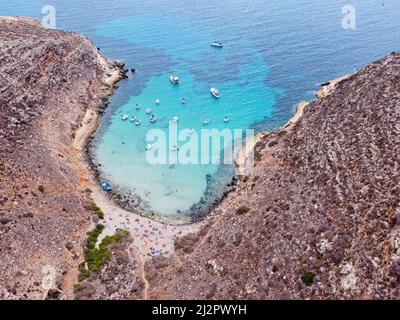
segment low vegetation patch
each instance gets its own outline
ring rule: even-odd
[[[238,215],[242,215],[248,213],[250,210],[250,208],[246,206],[243,206],[239,207],[236,211],[236,212]]]
[[[93,230],[87,233],[88,237],[85,252],[85,261],[79,265],[80,277],[80,281],[81,281],[89,277],[95,272],[100,271],[103,266],[111,259],[112,255],[111,251],[108,249],[109,245],[119,243],[124,235],[129,235],[129,232],[125,230],[118,230],[113,236],[107,236],[102,240],[97,249],[96,244],[100,235],[104,229],[104,225],[98,224]]]
[[[99,217],[99,219],[104,219],[104,213],[95,203],[91,203],[89,207],[91,211]]]
[[[308,271],[307,271],[305,272],[304,272],[301,278],[303,282],[306,286],[311,286],[313,283],[316,276],[316,274],[312,272]]]

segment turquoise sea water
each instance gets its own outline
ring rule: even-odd
[[[202,206],[210,204],[221,191],[232,173],[230,169],[214,165],[164,165],[154,166],[147,163],[145,158],[146,134],[150,128],[167,129],[169,120],[174,116],[179,116],[178,128],[201,128],[203,119],[210,119],[209,128],[217,128],[270,130],[279,127],[289,119],[297,102],[311,99],[319,83],[350,72],[399,48],[400,40],[400,1],[355,0],[351,1],[296,0],[180,1],[159,0],[139,1],[122,0],[108,1],[68,1],[55,0],[52,4],[57,8],[57,27],[81,32],[93,39],[107,56],[126,61],[129,68],[135,68],[137,72],[121,83],[105,115],[93,149],[96,162],[101,165],[102,175],[114,185],[138,195],[143,206],[156,213],[166,216],[183,215],[202,198],[205,190],[213,189],[212,195],[203,201]],[[0,1],[0,14],[5,15],[26,15],[41,18],[41,7],[49,1]],[[349,3],[356,8],[357,30],[345,30],[341,27],[342,7]],[[144,122],[140,127],[121,121],[121,114],[135,115]],[[150,124],[144,110],[148,104],[159,119],[156,124]],[[177,87],[171,85],[168,76],[173,73],[179,74],[182,83]],[[222,94],[221,100],[212,99],[209,90],[211,86],[218,87]],[[223,41],[224,49],[211,48],[208,43],[214,40]],[[153,103],[156,97],[162,101],[159,107]],[[183,97],[189,101],[185,106],[179,102]],[[136,102],[142,105],[140,112],[135,110]],[[223,118],[227,115],[232,120],[225,124]]]

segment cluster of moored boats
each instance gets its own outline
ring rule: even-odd
[[[130,117],[127,113],[121,116],[121,121],[126,121],[128,120],[138,126],[142,125],[142,121],[135,116]],[[158,119],[156,115],[151,113],[154,111],[148,106],[146,109],[146,115],[151,115],[149,119],[151,123],[155,123]],[[221,99],[221,94],[217,88],[213,87],[209,89],[214,99]],[[180,81],[179,77],[175,74],[171,74],[169,78],[171,83],[174,85],[179,85]],[[223,48],[223,43],[215,41],[210,43],[211,47],[219,48]],[[170,121],[173,123],[177,123],[179,119],[176,115]],[[205,126],[210,123],[210,119],[206,119],[201,122]],[[178,151],[180,147],[176,146],[172,146],[171,149],[173,151]],[[230,118],[226,115],[223,120],[226,123],[230,121]],[[186,98],[182,98],[181,101],[182,104],[186,104],[188,102]],[[146,150],[150,150],[154,147],[150,144],[146,146]],[[136,110],[140,110],[142,106],[138,103],[135,107]],[[154,104],[158,105],[161,103],[160,99],[156,99]],[[195,130],[193,129],[189,129],[188,133],[193,134]]]
[[[121,116],[121,121],[126,121],[128,120],[138,126],[142,125],[142,121],[135,116],[130,117],[127,113]],[[158,119],[156,115],[152,114],[152,110],[149,106],[146,109],[146,115],[150,115],[150,122],[155,123]],[[105,191],[112,191],[112,185],[106,181],[101,181],[100,184],[101,188]],[[213,86],[210,90],[213,97],[217,99],[221,98],[221,95],[218,89]],[[175,74],[170,76],[170,80],[173,85],[179,85],[180,81],[179,77]],[[215,41],[210,43],[210,46],[216,48],[223,48],[223,43]],[[174,145],[169,148],[173,152],[177,152],[181,147]],[[154,148],[154,144],[148,144],[145,149],[148,151]],[[177,123],[179,119],[176,115],[170,121],[173,123]],[[195,131],[195,129],[191,128],[187,130],[189,135],[193,134]],[[210,120],[206,119],[201,123],[205,126],[209,124]],[[182,98],[181,101],[182,104],[186,104],[188,102],[186,98]],[[138,102],[135,107],[136,110],[140,110],[141,106]],[[153,102],[157,105],[160,105],[161,101],[157,99]],[[227,116],[224,117],[224,122],[229,122],[230,118]],[[132,73],[136,70],[132,69]]]
[[[129,118],[129,121],[133,123],[137,126],[141,125],[142,121],[137,118],[137,116],[133,116],[131,117],[127,114],[125,114],[121,116],[121,120],[123,121],[127,121]],[[150,117],[150,122],[153,123],[157,121],[158,120],[156,115],[154,114],[153,113]],[[149,115],[152,113],[152,109],[149,107],[147,107],[146,110],[146,114]],[[136,104],[135,108],[136,110],[140,110],[141,109],[141,105],[140,104]],[[160,100],[158,98],[155,102],[156,104],[160,104]]]

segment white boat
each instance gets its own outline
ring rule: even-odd
[[[187,102],[188,101],[184,98],[180,100],[182,101],[181,102],[182,104],[186,104]]]
[[[171,147],[171,151],[175,152],[179,150],[179,147],[175,145]]]
[[[215,42],[211,42],[210,45],[210,46],[220,48],[224,47],[223,46],[223,44],[221,42],[213,41]]]
[[[136,104],[135,109],[138,110],[140,109],[140,104]]]
[[[157,117],[154,115],[152,115],[150,119],[150,122],[153,123],[157,121]]]
[[[208,125],[210,121],[208,119],[203,121],[203,125]]]
[[[155,104],[158,104],[156,105],[160,104],[160,99],[156,99],[155,102]]]
[[[224,122],[229,122],[230,120],[231,119],[227,116],[224,117]]]
[[[147,151],[151,150],[154,146],[153,144],[147,144],[146,148],[146,152]]]
[[[217,88],[211,88],[210,90],[212,95],[216,98],[218,99],[222,96],[221,95]]]
[[[177,123],[179,119],[177,116],[174,116],[171,121],[173,123]]]
[[[136,115],[135,117],[134,115],[132,118],[131,116],[130,122],[135,122],[137,119]]]
[[[171,75],[170,78],[171,83],[175,85],[179,84],[179,80],[180,81],[178,77],[175,75]]]
[[[146,114],[149,114],[153,111],[149,108],[146,109]]]
[[[125,121],[129,118],[129,115],[122,115],[121,118],[124,122]]]
[[[141,120],[137,120],[135,123],[136,126],[139,126],[141,124]]]

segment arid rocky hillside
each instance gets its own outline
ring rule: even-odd
[[[90,213],[84,207],[88,197],[81,183],[85,175],[76,159],[76,151],[72,147],[72,138],[77,125],[88,107],[96,108],[103,106],[106,93],[113,89],[104,81],[114,73],[120,73],[120,69],[101,56],[92,42],[78,34],[45,29],[36,21],[23,18],[0,17],[0,244],[0,299],[30,298],[43,299],[47,292],[42,285],[42,279],[50,275],[47,265],[55,268],[56,287],[66,291],[71,290],[77,277],[77,266],[83,259],[82,255],[84,238],[90,222]]]
[[[158,259],[149,265],[147,277],[150,283],[149,297],[181,299],[269,299],[400,298],[400,63],[400,53],[394,53],[383,59],[366,67],[336,84],[332,90],[321,90],[322,97],[306,105],[302,117],[296,122],[276,132],[263,135],[256,148],[256,176],[240,182],[236,193],[232,193],[211,215],[208,226],[199,234],[175,242],[180,256],[161,265]]]

